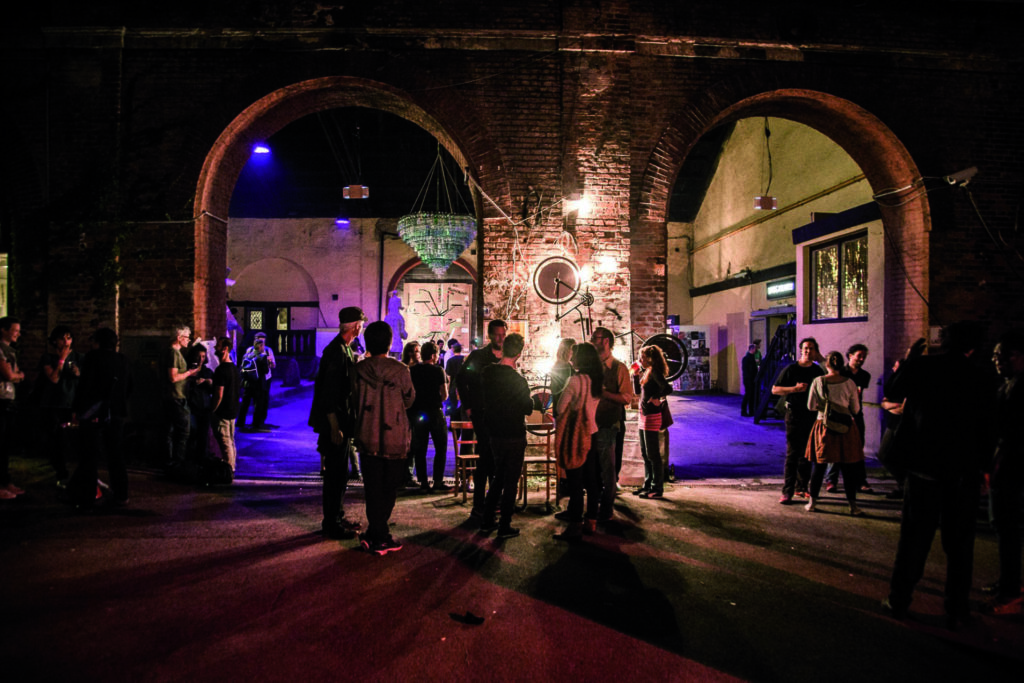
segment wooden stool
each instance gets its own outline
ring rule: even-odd
[[[459,432],[471,431],[473,427],[472,421],[464,421],[452,420],[449,425],[455,453],[455,462],[454,495],[459,496],[460,488],[463,496],[463,504],[467,501],[470,478],[475,469],[479,455],[474,452],[462,453],[462,445],[469,445],[471,451],[475,451],[477,443],[475,439],[460,438]]]

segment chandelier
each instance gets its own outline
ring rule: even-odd
[[[402,240],[414,249],[421,260],[439,277],[443,276],[449,267],[472,242],[476,235],[476,221],[472,216],[443,213],[419,212],[401,217],[398,222],[398,233]]]
[[[458,192],[454,192],[466,213],[455,213],[449,183],[455,183],[442,158],[440,145],[438,145],[438,154],[410,214],[401,217],[398,222],[398,233],[401,239],[414,249],[421,260],[439,277],[443,276],[449,267],[472,242],[476,235],[476,219],[472,216]],[[424,205],[432,180],[434,186],[437,209],[433,211],[424,211]],[[447,207],[442,208],[442,198]]]

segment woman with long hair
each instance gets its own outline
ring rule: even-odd
[[[640,350],[640,413],[639,420],[641,452],[644,462],[645,477],[643,486],[633,493],[646,499],[663,497],[665,467],[660,450],[660,434],[668,425],[663,422],[667,408],[664,404],[672,389],[667,379],[668,371],[667,363],[662,349],[654,345],[647,345]]]
[[[597,431],[596,412],[603,389],[603,367],[596,349],[592,344],[584,342],[575,346],[575,373],[570,376],[556,404],[556,450],[558,466],[564,472],[569,500],[567,511],[559,517],[568,522],[568,526],[562,533],[555,535],[555,539],[571,541],[579,540],[584,532],[584,469],[590,449],[591,435]],[[587,488],[588,507],[593,509],[586,522],[586,531],[592,534],[596,526],[597,509],[599,504],[599,482],[593,480]]]
[[[844,357],[839,351],[833,351],[828,354],[826,361],[826,375],[813,379],[808,393],[807,410],[817,411],[817,417],[808,440],[805,456],[812,464],[810,487],[810,501],[806,506],[807,511],[816,511],[821,487],[829,463],[837,463],[843,478],[843,483],[851,515],[860,516],[864,513],[856,504],[856,495],[861,483],[860,469],[856,465],[864,460],[863,446],[856,422],[853,418],[861,409],[858,389],[854,382],[840,373],[844,365]],[[837,431],[826,422],[826,409],[839,414],[839,420],[848,424],[845,431]]]
[[[403,349],[401,362],[410,368],[415,365],[419,364],[421,362],[420,355],[420,343],[417,341],[411,341],[406,343]]]

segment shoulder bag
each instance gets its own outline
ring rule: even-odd
[[[829,397],[828,382],[822,377],[822,385],[825,401],[825,407],[823,413],[824,424],[827,429],[836,433],[844,434],[848,432],[853,422],[853,418],[850,414],[839,411],[831,401]]]

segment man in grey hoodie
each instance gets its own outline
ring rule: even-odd
[[[406,411],[411,407],[416,395],[408,367],[387,355],[393,336],[391,326],[381,320],[368,325],[363,335],[370,357],[355,365],[355,401],[356,411],[355,442],[360,454],[360,464],[364,481],[367,530],[360,537],[361,547],[380,556],[401,549],[401,543],[390,535],[388,525],[396,500],[398,488],[403,484],[407,474],[405,462],[411,437],[411,432]]]

